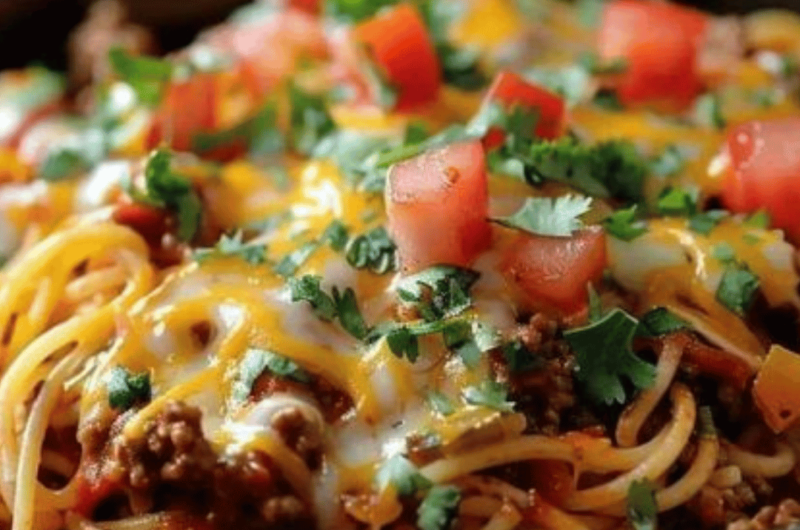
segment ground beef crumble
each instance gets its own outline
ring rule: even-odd
[[[218,456],[202,433],[200,409],[181,402],[170,402],[150,424],[144,437],[134,440],[117,436],[112,443],[105,469],[108,476],[118,481],[128,496],[131,513],[171,509],[185,510],[206,518],[215,528],[245,530],[311,529],[315,527],[312,511],[292,490],[282,476],[280,469],[269,456],[261,452],[251,451],[233,456]],[[297,446],[306,449],[309,442],[289,411],[284,418],[286,433],[296,437]]]

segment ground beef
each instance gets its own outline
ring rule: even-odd
[[[322,432],[318,423],[309,418],[299,407],[286,407],[278,412],[272,417],[271,426],[279,435],[287,446],[297,453],[312,470],[316,469],[321,465],[322,451]]]
[[[315,525],[311,510],[295,493],[284,479],[278,465],[266,454],[256,451],[230,456],[217,455],[202,432],[200,410],[181,402],[170,402],[149,426],[144,437],[133,440],[118,435],[112,442],[105,468],[106,477],[118,481],[120,486],[127,494],[131,513],[143,513],[156,510],[182,510],[207,519],[215,528],[245,530],[312,529]],[[295,446],[310,450],[312,443],[290,412],[283,420],[286,435],[294,436]]]

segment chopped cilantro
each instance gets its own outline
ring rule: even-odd
[[[698,407],[698,433],[700,437],[713,438],[717,438],[717,433],[711,408],[708,406]]]
[[[662,191],[657,200],[657,209],[660,214],[670,216],[688,216],[692,215],[696,212],[697,208],[695,196],[688,191],[678,187],[669,187]]]
[[[509,370],[513,373],[523,372],[538,369],[544,366],[543,359],[532,352],[519,340],[513,340],[502,345],[501,350],[505,359]]]
[[[617,74],[625,72],[628,67],[628,63],[625,58],[619,57],[608,60],[604,60],[596,54],[591,52],[580,54],[579,60],[579,64],[588,72],[595,75],[602,75]]]
[[[745,264],[731,262],[726,266],[719,285],[716,292],[716,299],[724,306],[740,316],[744,316],[750,308],[753,302],[754,297],[760,286],[760,282],[757,276],[754,275]]]
[[[394,355],[401,359],[405,357],[412,363],[416,362],[419,356],[419,350],[417,337],[407,326],[401,326],[390,329],[386,336],[387,344]]]
[[[641,318],[636,333],[637,336],[648,337],[655,337],[683,330],[688,328],[689,324],[674,314],[664,307],[657,307],[644,314]]]
[[[340,251],[344,249],[348,240],[348,231],[345,225],[339,219],[334,219],[325,229],[320,238],[321,242],[326,243],[335,251]]]
[[[713,229],[728,213],[724,210],[708,210],[710,211],[696,213],[690,216],[688,225],[691,230],[702,235],[709,235]]]
[[[81,152],[70,148],[65,148],[51,151],[38,169],[38,177],[46,181],[52,182],[57,181],[75,176],[90,169],[92,165]]]
[[[464,389],[462,394],[465,401],[472,405],[482,406],[503,412],[513,412],[514,403],[507,401],[508,391],[504,385],[498,382],[489,380],[485,380],[476,386],[469,386]]]
[[[397,290],[398,294],[402,300],[415,306],[423,318],[430,322],[457,315],[469,308],[472,302],[469,296],[469,290],[479,277],[479,273],[469,269],[446,265],[442,265],[429,268],[404,278],[398,283]]]
[[[353,289],[348,287],[341,293],[337,287],[332,288],[332,297],[336,308],[336,312],[342,328],[355,338],[360,339],[364,339],[368,332],[368,327],[365,322],[359,308]]]
[[[305,275],[299,278],[289,278],[288,283],[292,302],[305,301],[311,305],[315,313],[320,319],[330,322],[337,318],[344,330],[357,339],[365,339],[369,331],[358,306],[354,291],[348,287],[343,292],[333,286],[331,295],[324,292],[320,285],[321,280],[320,276]]]
[[[442,331],[442,336],[446,347],[457,354],[468,368],[474,368],[478,366],[482,351],[475,339],[471,322],[466,320],[455,320],[448,323]]]
[[[761,229],[766,229],[770,226],[771,220],[769,214],[764,210],[759,210],[752,214],[744,220],[743,224],[749,227]]]
[[[260,244],[244,243],[242,240],[243,236],[241,231],[237,231],[233,236],[222,235],[214,248],[200,248],[195,250],[192,257],[198,262],[202,262],[210,258],[217,256],[231,257],[236,256],[253,265],[257,265],[265,263],[266,259],[265,255],[266,249],[266,245]]]
[[[226,147],[241,143],[247,146],[251,153],[261,155],[279,152],[283,147],[283,138],[277,124],[277,114],[274,102],[269,102],[256,114],[235,126],[225,130],[214,132],[197,132],[192,138],[192,151],[202,154],[221,147]]]
[[[130,372],[125,368],[121,366],[117,366],[111,369],[107,383],[108,400],[111,407],[123,411],[131,408],[134,404],[148,402],[151,398],[151,390],[150,377],[148,373],[144,372],[136,374]]]
[[[480,65],[480,54],[477,49],[465,47],[460,48],[449,42],[444,42],[436,44],[436,50],[439,57],[442,71],[442,78],[445,84],[453,86],[460,89],[469,91],[481,89],[487,84],[488,80]]]
[[[640,202],[643,198],[643,184],[648,171],[646,164],[632,143],[620,140],[608,141],[593,146],[582,144],[570,136],[558,140],[538,143],[531,147],[528,159],[525,160],[526,180],[532,184],[539,184],[548,180],[560,182],[574,187],[590,195],[603,198],[614,197],[627,202]]]
[[[324,99],[320,96],[305,92],[295,84],[290,84],[289,88],[290,116],[290,137],[292,146],[299,152],[303,154],[310,154],[324,137],[335,131],[335,124],[326,107]]]
[[[325,13],[344,22],[353,23],[372,17],[382,8],[395,4],[399,0],[324,0]]]
[[[702,126],[723,129],[726,125],[726,120],[722,112],[720,99],[718,95],[713,93],[708,93],[697,98],[694,109],[694,118],[696,123]]]
[[[388,459],[381,465],[376,474],[375,479],[379,491],[382,491],[391,485],[399,495],[404,496],[412,495],[417,492],[427,490],[433,485],[427,478],[420,474],[416,466],[403,456],[398,454]]]
[[[271,351],[255,348],[250,348],[246,352],[238,367],[238,376],[232,387],[232,399],[238,403],[246,401],[252,392],[253,385],[265,370],[278,377],[306,384],[311,381],[310,375],[298,365],[288,358]]]
[[[591,76],[585,69],[578,65],[572,65],[554,68],[552,67],[538,67],[530,69],[525,72],[526,77],[562,96],[568,105],[573,105],[585,100],[588,94],[591,80]]]
[[[686,161],[685,156],[681,149],[676,144],[668,144],[659,155],[651,160],[649,166],[652,172],[659,177],[669,177],[677,175],[684,169]]]
[[[393,86],[376,59],[373,54],[370,47],[366,46],[362,46],[364,59],[361,64],[362,70],[369,86],[373,89],[375,98],[379,106],[383,109],[390,110],[394,108],[397,103],[398,97],[397,89]]]
[[[591,324],[598,321],[603,318],[604,313],[603,302],[591,282],[587,283],[588,301],[588,319]]]
[[[134,56],[120,47],[113,47],[109,52],[109,63],[118,77],[133,88],[139,100],[146,105],[155,106],[160,102],[165,88],[172,76],[173,66],[169,61],[152,57],[140,56]]]
[[[719,243],[712,248],[712,256],[718,260],[723,263],[728,263],[736,261],[736,253],[734,248],[727,242],[724,241]]]
[[[285,256],[281,260],[275,267],[275,273],[281,276],[286,277],[294,275],[297,271],[311,256],[319,247],[319,243],[315,241],[310,241],[302,245],[296,250]]]
[[[455,411],[453,403],[445,394],[435,390],[429,392],[427,396],[427,400],[433,411],[444,416],[452,415]]]
[[[534,234],[548,236],[570,237],[574,231],[580,229],[583,225],[579,217],[589,211],[592,199],[587,197],[566,195],[555,199],[543,197],[527,198],[523,206],[516,212],[510,216],[495,218],[494,221],[506,226],[522,230]]]
[[[639,389],[648,387],[653,383],[655,371],[653,366],[637,357],[631,348],[632,340],[638,325],[636,320],[621,309],[614,309],[605,315],[602,319],[583,327],[566,331],[564,337],[575,352],[577,364],[576,377],[590,397],[597,402],[608,404],[625,402],[626,394],[622,382],[623,377],[627,378]]]
[[[428,126],[423,121],[412,121],[407,125],[404,137],[404,145],[418,144],[423,142],[430,136]]]
[[[321,319],[327,321],[332,321],[336,315],[336,305],[332,297],[323,291],[320,286],[321,278],[320,276],[305,275],[299,278],[288,278],[288,284],[292,302],[305,301],[311,305],[316,315]]]
[[[349,264],[358,269],[367,269],[377,274],[383,274],[397,269],[396,247],[384,227],[377,227],[350,240],[346,248],[346,258]]]
[[[635,530],[655,530],[657,525],[658,507],[656,502],[655,491],[653,486],[649,482],[637,480],[632,482],[628,490],[627,501],[627,512],[628,520]]]
[[[202,213],[200,200],[188,178],[172,171],[171,166],[171,153],[165,149],[153,150],[148,159],[145,168],[145,193],[132,188],[128,191],[134,200],[158,207],[169,209],[177,215],[178,223],[178,237],[185,242],[192,239],[198,230]]]
[[[616,92],[610,89],[599,89],[596,93],[593,99],[594,104],[599,107],[606,110],[615,112],[624,110],[624,106],[620,100]]]
[[[457,487],[449,485],[434,485],[428,492],[418,508],[418,512],[417,525],[420,530],[445,530],[450,529],[457,515],[457,510],[461,497],[459,489]]]
[[[649,231],[643,221],[637,221],[636,216],[637,205],[634,205],[628,208],[615,211],[604,221],[604,227],[609,234],[618,239],[625,241],[630,241]]]

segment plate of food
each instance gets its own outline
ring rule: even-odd
[[[800,16],[777,9],[725,17],[657,0],[469,0],[291,0],[248,4],[183,48],[161,57],[147,29],[127,23],[118,5],[103,2],[73,34],[70,75],[35,66],[0,73],[0,526],[14,530],[529,529],[557,530],[670,529],[780,530],[800,526],[800,275]]]

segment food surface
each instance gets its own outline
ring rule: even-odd
[[[800,232],[800,16],[777,10],[723,18],[657,0],[514,1],[510,0],[289,0],[248,5],[185,49],[166,57],[143,55],[155,47],[143,28],[128,26],[112,4],[99,5],[72,41],[76,64],[69,92],[61,75],[34,67],[0,75],[0,527],[16,530],[531,529],[541,530],[684,529],[774,530],[800,528],[800,342],[797,246]]]

